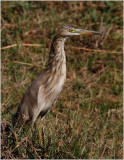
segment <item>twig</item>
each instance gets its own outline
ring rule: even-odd
[[[71,46],[69,47],[77,50],[78,48],[78,50],[82,50],[94,52],[107,53],[116,53],[121,54],[124,52],[115,51],[101,50],[96,50],[82,47],[75,47]],[[44,46],[46,45],[38,44],[21,44],[21,46],[33,47],[31,46],[35,47],[39,47]],[[5,46],[7,47],[2,47],[1,50],[3,50],[14,47],[19,46],[16,44],[12,44],[14,45]],[[31,65],[32,65],[32,64],[31,63]]]
[[[2,47],[1,50],[4,50],[9,48],[16,47],[18,45],[16,44],[12,44],[14,45],[5,46],[7,47]]]
[[[46,45],[38,44],[21,44],[21,46],[25,46],[30,47],[34,46],[39,47],[44,46]],[[16,47],[19,45],[17,44],[12,44],[14,45],[9,45],[1,48],[1,50],[4,50],[9,48]]]
[[[82,47],[75,47],[71,46],[71,48],[78,50],[82,50],[94,52],[105,53],[115,53],[122,54],[124,52],[115,51],[111,51],[107,50],[109,51],[105,50],[96,50]]]
[[[39,47],[44,46],[46,45],[38,44],[22,44],[22,46],[30,46],[28,47],[33,46]]]

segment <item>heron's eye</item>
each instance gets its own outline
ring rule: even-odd
[[[76,32],[76,30],[75,29],[71,29],[68,31],[72,32]]]

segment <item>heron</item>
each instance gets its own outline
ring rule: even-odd
[[[48,63],[48,64],[44,70],[43,69],[29,87],[21,100],[18,108],[16,113],[14,117],[14,124],[18,123],[23,125],[27,122],[30,121],[33,125],[34,123],[38,117],[44,118],[56,101],[63,87],[64,83],[66,79],[66,57],[64,49],[65,40],[69,37],[75,36],[78,35],[100,35],[100,33],[99,32],[82,29],[76,28],[72,26],[65,24],[58,28],[53,38],[51,43],[49,56]]]

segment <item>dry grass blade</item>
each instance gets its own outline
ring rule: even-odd
[[[33,66],[35,65],[33,64],[24,62],[14,61],[13,62],[15,63],[24,65]]]
[[[27,141],[27,137],[26,137],[22,139],[20,143],[15,146],[15,148],[10,152],[12,153],[22,144],[26,139]]]
[[[41,159],[40,155],[38,154],[36,150],[31,141],[27,140],[34,152],[37,157],[37,158]]]
[[[100,29],[100,33],[102,33],[102,35],[98,37],[97,38],[95,44],[95,48],[98,48],[99,44],[102,46],[104,43],[103,39],[105,36],[106,30],[104,26],[103,25],[103,17],[101,18]]]
[[[108,143],[107,141],[104,147],[103,151],[101,155],[101,158],[103,158],[103,156],[107,147],[107,143]]]
[[[112,24],[108,29],[107,31],[104,31],[104,33],[102,37],[100,38],[102,39],[100,45],[101,43],[101,47],[103,45],[109,34],[113,28]]]
[[[4,106],[7,106],[8,102],[11,97],[10,94],[5,101],[3,101],[5,102],[1,104],[2,110]]]
[[[64,151],[64,152],[61,150],[58,151],[61,152],[70,156],[74,158],[72,159],[77,159],[77,157],[73,156],[72,153]]]

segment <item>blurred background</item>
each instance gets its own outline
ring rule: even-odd
[[[123,119],[122,115],[123,111],[122,106],[122,92],[123,50],[123,19],[122,15],[123,11],[123,2],[112,2],[108,1],[104,2],[42,2],[38,1],[28,2],[14,2],[1,2],[1,31],[1,44],[2,50],[1,54],[2,60],[2,95],[1,99],[2,103],[1,113],[2,123],[2,134],[1,138],[2,152],[2,158],[7,159],[32,159],[50,158],[67,159],[88,158],[96,159],[100,158],[109,159],[122,159],[123,151],[122,138],[123,140]],[[79,28],[103,32],[102,37],[96,36],[76,36],[71,38],[66,41],[65,48],[67,60],[67,78],[63,89],[55,105],[43,121],[41,132],[42,141],[39,141],[38,134],[37,126],[30,137],[27,140],[23,134],[21,134],[15,138],[15,132],[12,127],[11,118],[16,111],[21,99],[28,87],[42,69],[46,67],[49,53],[49,46],[56,29],[63,24],[69,24]],[[23,46],[20,44],[35,44],[35,46]],[[18,46],[12,47],[13,43]]]

